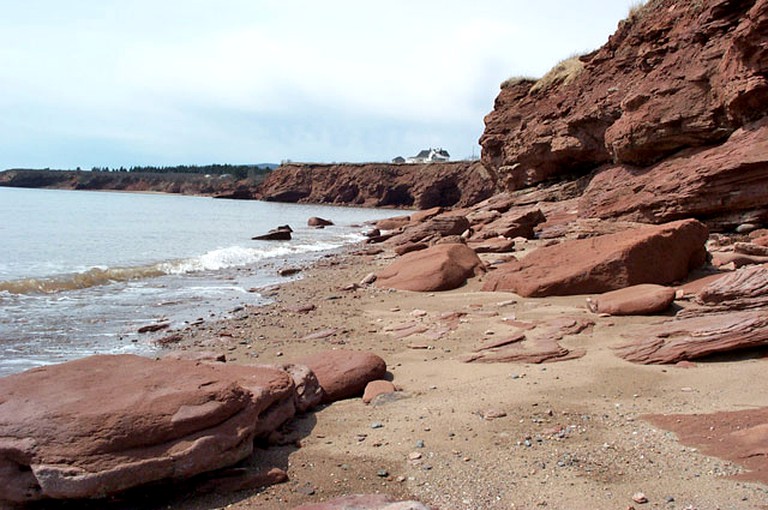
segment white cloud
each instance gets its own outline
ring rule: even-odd
[[[627,6],[587,0],[575,4],[561,1],[485,0],[466,2],[394,0],[377,4],[347,0],[306,1],[294,0],[153,1],[77,0],[66,2],[38,0],[6,6],[0,25],[0,75],[4,88],[0,103],[6,113],[0,127],[0,140],[19,140],[20,130],[44,144],[46,140],[81,140],[84,147],[102,143],[106,155],[110,143],[135,149],[137,158],[225,157],[236,153],[238,160],[255,153],[278,150],[284,158],[294,153],[318,160],[366,159],[406,151],[405,143],[465,144],[470,148],[482,131],[482,117],[491,107],[501,81],[512,74],[542,74],[555,62],[573,52],[595,47],[604,42]],[[0,141],[0,155],[17,154],[14,164],[25,158],[22,149]],[[101,164],[129,164],[133,161],[105,162]],[[377,140],[376,130],[387,132]]]

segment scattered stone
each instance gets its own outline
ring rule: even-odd
[[[674,288],[651,284],[641,284],[605,293],[587,300],[588,308],[594,313],[607,313],[613,315],[650,315],[665,311],[671,306],[676,296],[676,292]]]
[[[366,385],[362,399],[364,403],[368,404],[377,397],[384,394],[394,393],[396,390],[395,385],[389,381],[383,380],[370,381],[367,385]]]
[[[500,418],[507,417],[507,412],[497,409],[486,409],[479,413],[482,418],[489,421]]]
[[[377,277],[375,273],[371,272],[362,279],[360,283],[361,286],[365,286],[373,284],[376,280]]]
[[[382,428],[385,426],[380,422],[373,422],[371,425],[372,430],[373,429],[377,429]]]
[[[324,339],[332,336],[338,333],[340,331],[335,328],[329,328],[320,330],[302,337],[302,340],[313,340]]]
[[[642,504],[644,504],[648,502],[648,500],[644,493],[640,492],[636,492],[638,493],[633,494],[632,499],[635,503]]]
[[[295,361],[296,364],[306,365],[313,371],[325,393],[324,402],[328,403],[338,400],[361,396],[368,382],[384,378],[386,371],[386,364],[383,359],[373,353],[344,350],[333,350],[331,351],[322,351]]]
[[[301,272],[303,268],[295,267],[285,267],[287,268],[282,268],[278,270],[278,275],[284,277],[292,276]]]
[[[306,304],[300,305],[290,307],[286,307],[286,310],[293,313],[305,314],[315,310],[317,308],[315,304]]]
[[[460,360],[467,363],[474,362],[511,362],[538,363],[562,361],[584,357],[585,351],[581,349],[569,350],[558,343],[566,336],[578,334],[595,324],[591,320],[581,319],[563,318],[549,321],[546,326],[525,334],[521,334],[501,342],[501,346],[487,348],[462,356]],[[513,340],[512,344],[507,340]]]

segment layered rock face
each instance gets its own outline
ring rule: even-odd
[[[595,172],[595,178],[583,197],[582,217],[618,218],[659,223],[690,216],[731,225],[751,219],[765,219],[768,190],[768,162],[765,149],[765,123],[759,122],[768,111],[768,0],[739,1],[717,0],[689,3],[666,0],[652,0],[628,19],[620,22],[617,32],[598,50],[558,67],[540,81],[512,80],[504,85],[492,111],[485,119],[486,128],[480,142],[483,147],[482,161],[505,188],[513,190],[548,180]]]
[[[448,163],[414,164],[290,164],[281,166],[270,174],[262,185],[257,198],[269,201],[342,204],[372,207],[392,206],[425,209],[437,206],[468,206],[492,196],[496,184],[480,162],[455,162]]]

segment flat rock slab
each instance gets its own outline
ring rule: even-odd
[[[99,498],[154,481],[185,478],[231,465],[251,454],[255,437],[266,435],[294,415],[294,384],[289,374],[276,368],[212,364],[170,359],[153,360],[133,355],[94,356],[71,362],[39,368],[0,379],[0,500],[22,502],[44,499]]]
[[[589,300],[588,305],[591,311],[595,313],[607,313],[613,315],[649,315],[665,311],[674,303],[676,292],[674,288],[651,284],[641,284],[605,293]]]
[[[631,362],[643,364],[671,364],[686,360],[692,360],[712,355],[759,347],[768,346],[768,313],[762,310],[725,313],[711,313],[701,316],[671,320],[648,328],[632,336],[629,342],[616,348],[615,352],[620,357]]]
[[[431,510],[427,506],[415,501],[399,501],[389,496],[379,494],[375,495],[351,495],[338,498],[325,502],[302,505],[292,510]]]
[[[521,260],[502,265],[490,275],[482,289],[489,291],[510,291],[526,297],[537,297],[601,293],[643,283],[668,284],[685,279],[691,269],[701,266],[706,260],[705,242],[708,236],[707,227],[695,220],[683,220],[662,225],[642,227],[623,232],[584,239],[566,241],[557,245],[538,249]]]
[[[468,363],[474,362],[481,363],[497,363],[506,362],[537,363],[554,362],[580,358],[587,353],[582,349],[569,349],[558,343],[566,336],[579,334],[594,324],[591,320],[563,318],[546,322],[542,327],[538,327],[524,333],[520,332],[508,338],[479,345],[473,352],[460,357],[461,361]]]
[[[295,364],[306,365],[314,373],[324,392],[324,399],[326,403],[362,395],[367,384],[372,381],[384,378],[386,371],[386,362],[380,357],[371,353],[346,350],[333,350],[320,352],[297,360]]]
[[[734,477],[746,481],[756,481],[768,485],[768,407],[741,411],[706,414],[682,415],[647,415],[642,418],[657,427],[672,431],[677,435],[680,442],[686,445],[698,448],[702,453],[735,462],[749,470]]]
[[[376,287],[422,292],[451,290],[459,287],[465,283],[467,279],[482,272],[484,267],[482,262],[474,251],[463,244],[457,243],[437,245],[427,249],[409,253],[377,273]]]

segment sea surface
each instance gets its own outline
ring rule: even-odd
[[[142,326],[168,321],[174,329],[200,319],[221,318],[240,306],[267,303],[259,290],[287,279],[276,275],[280,267],[302,265],[362,239],[362,222],[397,215],[397,211],[228,200],[174,195],[0,188],[0,376],[44,365],[99,353],[126,353],[151,354],[156,348],[150,336],[136,332]],[[291,241],[254,241],[250,238],[287,223],[295,230]],[[307,218],[314,216],[330,219],[336,225],[322,229],[307,228]]]

